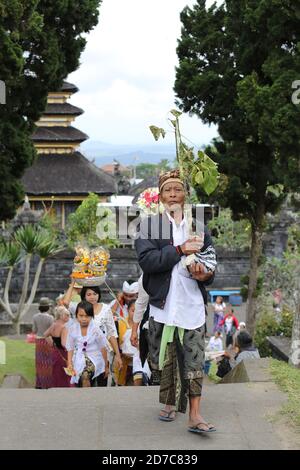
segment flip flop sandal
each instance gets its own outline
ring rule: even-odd
[[[216,432],[216,428],[212,425],[209,423],[207,423],[201,422],[194,426],[188,427],[188,431],[191,432],[200,434],[203,433],[207,433]],[[201,426],[199,429],[199,425],[204,425],[208,427],[208,429],[201,428]]]
[[[159,415],[158,418],[162,421],[170,422],[175,420],[175,415],[172,418],[171,416],[174,412],[174,414],[177,412],[174,410],[169,411],[169,412],[165,410],[161,410],[161,412],[165,413],[166,416]]]

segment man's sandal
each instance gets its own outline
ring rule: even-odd
[[[216,432],[216,429],[212,424],[203,422],[199,422],[197,425],[188,427],[188,431],[191,432],[200,434],[201,433],[207,433]],[[207,428],[200,427],[198,427],[202,425],[207,426]]]
[[[161,413],[158,417],[161,421],[165,421],[167,422],[174,421],[176,416],[176,412],[175,410],[167,411],[163,409],[159,412],[161,412],[165,413],[165,416],[162,416]],[[173,417],[170,415],[174,414],[174,416]]]

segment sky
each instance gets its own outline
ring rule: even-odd
[[[179,14],[186,5],[192,6],[196,1],[189,0],[103,0],[100,10],[99,24],[87,37],[87,46],[81,57],[80,69],[68,76],[68,81],[77,85],[80,91],[71,98],[71,103],[84,109],[85,114],[76,120],[75,126],[88,134],[90,139],[112,144],[141,144],[148,145],[154,142],[148,126],[155,125],[169,129],[167,119],[168,111],[174,108],[175,97],[173,90],[177,60],[176,49],[181,27]],[[181,120],[182,133],[193,143],[198,146],[210,142],[217,134],[216,127],[203,125],[198,118],[184,115]],[[173,136],[170,131],[164,141],[169,144],[173,142]],[[208,1],[208,5],[214,2]]]

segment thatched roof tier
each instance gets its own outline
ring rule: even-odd
[[[59,91],[63,92],[67,91],[66,92],[74,93],[73,94],[78,92],[80,90],[74,84],[67,82],[63,82],[63,84]]]
[[[71,126],[63,127],[65,126],[52,126],[54,127],[38,126],[32,137],[34,143],[45,142],[53,143],[64,142],[69,142],[80,143],[88,139],[87,135],[79,130]]]
[[[67,154],[40,154],[33,166],[27,169],[22,179],[25,191],[28,196],[65,195],[87,196],[91,192],[101,195],[110,195],[115,194],[117,190],[114,178],[100,169],[78,152]]]
[[[82,109],[72,105],[68,103],[48,103],[46,108],[44,112],[43,111],[43,116],[52,115],[65,115],[78,116],[84,113]]]

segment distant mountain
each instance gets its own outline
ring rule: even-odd
[[[117,160],[121,164],[125,166],[142,163],[158,163],[163,159],[167,159],[171,162],[173,162],[175,158],[175,145],[163,145],[158,143],[153,145],[117,145],[109,144],[99,141],[91,141],[84,142],[81,147],[81,152],[89,159],[94,161],[97,166],[102,166],[113,161],[113,159]]]

